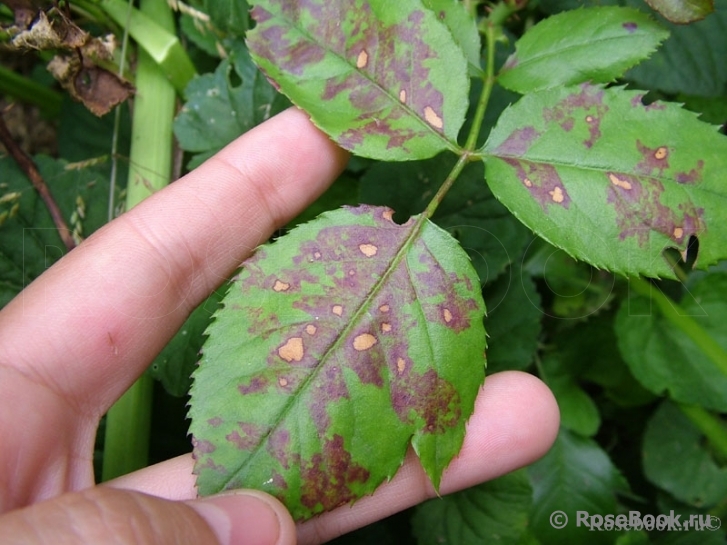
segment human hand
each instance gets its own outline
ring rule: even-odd
[[[201,499],[196,499],[191,456],[179,457],[99,486],[94,486],[92,461],[95,432],[101,417],[153,360],[189,315],[253,250],[318,196],[344,167],[347,156],[314,127],[302,112],[291,109],[242,136],[204,165],[104,227],[43,274],[0,312],[0,436],[4,441],[0,456],[0,519],[2,543],[217,543],[266,544],[319,543],[409,507],[435,494],[415,456],[411,452],[393,480],[381,486],[374,495],[296,526],[282,505],[265,494],[249,491]],[[461,452],[444,474],[440,491],[443,495],[491,479],[534,461],[546,452],[558,432],[558,410],[550,391],[532,375],[510,372],[489,376],[478,399]]]

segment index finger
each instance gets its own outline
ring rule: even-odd
[[[231,274],[240,262],[282,225],[317,197],[342,169],[348,156],[315,128],[303,113],[292,108],[242,136],[198,169],[158,193],[97,232],[29,286],[0,313],[0,362],[8,362],[23,374],[50,386],[61,395],[81,400],[99,416],[133,383],[186,319],[190,311]],[[43,339],[42,344],[27,339]]]

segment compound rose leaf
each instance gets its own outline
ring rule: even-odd
[[[309,113],[316,124],[342,146],[361,156],[387,160],[406,160],[428,158],[443,150],[457,148],[456,139],[467,109],[469,83],[466,57],[448,29],[433,12],[423,6],[420,0],[342,0],[335,2],[324,0],[265,0],[254,3],[252,15],[258,24],[248,36],[248,44],[254,60],[271,80],[297,105]]]
[[[727,186],[724,175],[727,170],[727,139],[713,127],[698,120],[696,115],[674,104],[659,102],[646,105],[641,101],[644,93],[584,84],[580,86],[554,89],[526,95],[502,115],[485,146],[487,181],[494,194],[525,224],[552,244],[597,267],[620,273],[675,278],[672,267],[662,254],[666,248],[675,248],[685,256],[692,237],[699,241],[696,267],[705,268],[727,257]]]
[[[419,216],[400,226],[393,221],[391,208],[363,206],[333,211],[295,229],[272,245],[261,247],[243,266],[212,321],[191,392],[190,414],[199,491],[204,495],[241,487],[259,488],[281,499],[296,519],[304,519],[366,495],[398,471],[410,442],[436,488],[442,472],[460,448],[475,396],[484,378],[484,309],[479,282],[467,255],[447,233]]]

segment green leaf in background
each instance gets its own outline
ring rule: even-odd
[[[710,508],[727,497],[727,469],[719,466],[705,447],[703,435],[679,409],[675,404],[665,400],[650,419],[644,436],[643,451],[643,460],[645,476],[653,483],[671,494],[678,499],[692,506]]]
[[[162,351],[155,359],[149,370],[152,377],[160,382],[169,394],[176,397],[183,397],[189,390],[192,383],[191,376],[199,360],[199,354],[204,341],[203,335],[210,323],[213,314],[217,309],[222,298],[222,290],[217,290],[193,311],[180,329]]]
[[[478,162],[466,167],[433,216],[432,221],[452,234],[469,254],[482,283],[494,281],[516,257],[527,242],[529,233],[493,196],[491,192],[482,183],[482,165]],[[396,211],[395,217],[405,219],[424,210],[441,183],[448,175],[457,160],[453,155],[447,154],[427,160],[405,163],[377,163],[370,168],[362,179],[360,195],[361,201],[370,204],[389,206]]]
[[[624,72],[649,56],[669,34],[647,15],[632,8],[610,7],[598,7],[565,12],[545,19],[524,34],[516,43],[516,52],[510,56],[500,73],[497,81],[506,88],[522,93],[585,82],[602,83],[610,82],[621,76]]]
[[[203,75],[192,80],[185,91],[186,102],[174,123],[174,132],[182,150],[195,153],[187,168],[195,168],[240,135],[286,108],[289,104],[283,96],[277,93],[253,64],[245,47],[240,41],[233,45],[228,58],[222,61],[214,73]]]
[[[702,21],[687,25],[680,25],[664,22],[664,26],[670,31],[670,37],[650,59],[638,65],[626,74],[626,78],[634,82],[641,88],[657,90],[667,93],[681,93],[709,97],[716,97],[724,95],[727,84],[727,65],[724,61],[727,51],[727,0],[715,0],[715,11]]]
[[[528,516],[531,506],[531,488],[526,470],[520,470],[468,489],[444,497],[431,500],[417,507],[411,523],[418,545],[478,545],[494,543],[513,544],[520,543],[528,528]]]
[[[447,233],[420,217],[398,226],[389,208],[364,206],[333,211],[297,228],[248,260],[224,299],[224,308],[214,315],[191,392],[191,424],[199,492],[205,495],[232,488],[253,487],[280,497],[296,519],[303,519],[366,495],[398,470],[410,440],[434,486],[438,487],[441,473],[462,445],[465,424],[484,376],[485,335],[482,320],[484,311],[479,282],[467,256]]]
[[[204,0],[205,12],[209,14],[212,24],[218,29],[229,35],[243,38],[249,27],[249,3],[245,0]]]
[[[691,235],[699,238],[698,267],[704,268],[727,256],[727,186],[723,173],[727,171],[727,138],[689,112],[673,104],[658,102],[647,106],[642,103],[642,93],[584,84],[580,86],[548,90],[527,95],[503,114],[486,144],[487,181],[493,192],[521,221],[550,243],[597,267],[621,273],[674,278],[674,272],[662,255],[664,248],[675,248],[685,253]]]
[[[435,13],[439,19],[449,28],[453,38],[462,50],[471,66],[477,71],[481,71],[480,61],[481,55],[481,41],[476,22],[469,14],[465,5],[459,0],[422,0],[423,5]]]
[[[671,398],[679,402],[693,404],[720,411],[727,411],[727,378],[690,338],[660,314],[656,305],[652,305],[648,298],[633,295],[625,300],[618,313],[615,324],[619,349],[635,377],[648,389],[656,394],[668,393]],[[718,273],[706,276],[691,288],[679,305],[682,311],[699,323],[723,348],[727,349],[727,331],[724,326],[727,320],[727,273]]]
[[[657,11],[664,17],[671,22],[679,24],[685,24],[694,22],[703,19],[708,15],[714,11],[714,0],[646,0],[650,7]]]
[[[505,370],[524,370],[532,363],[537,350],[543,316],[540,296],[530,275],[516,263],[505,273],[484,287],[484,297],[488,311],[485,320],[485,324],[489,339],[487,353],[488,372],[493,373]]]
[[[588,437],[595,435],[601,425],[601,419],[598,408],[591,397],[583,390],[575,379],[568,371],[567,367],[563,365],[557,355],[547,354],[543,359],[539,367],[541,379],[548,385],[556,399],[560,410],[561,426],[583,436]]]
[[[532,530],[543,545],[570,543],[587,543],[591,544],[612,543],[615,539],[615,532],[592,532],[586,526],[576,527],[576,511],[588,511],[590,515],[617,514],[617,508],[615,492],[624,488],[623,479],[605,452],[595,442],[561,428],[555,444],[543,458],[528,468],[533,488],[533,508],[530,519]],[[567,516],[569,522],[563,529],[556,529],[551,523],[551,513],[562,510]]]
[[[43,202],[24,175],[9,157],[3,157],[0,161],[0,309],[26,286],[64,255],[67,251]],[[71,165],[65,161],[37,155],[34,159],[69,227],[84,238],[107,222],[108,204],[108,164],[91,166]]]
[[[431,10],[424,8],[420,0],[342,0],[335,2],[320,0],[268,0],[256,2],[252,14],[258,25],[248,35],[248,45],[255,61],[294,103],[310,114],[314,122],[342,146],[358,155],[384,160],[407,160],[428,158],[446,149],[457,149],[456,139],[466,111],[469,83],[466,58],[449,31]]]

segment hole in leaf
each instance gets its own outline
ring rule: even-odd
[[[233,69],[231,69],[228,74],[228,81],[231,88],[236,88],[241,86],[243,82],[241,78],[237,72]]]

